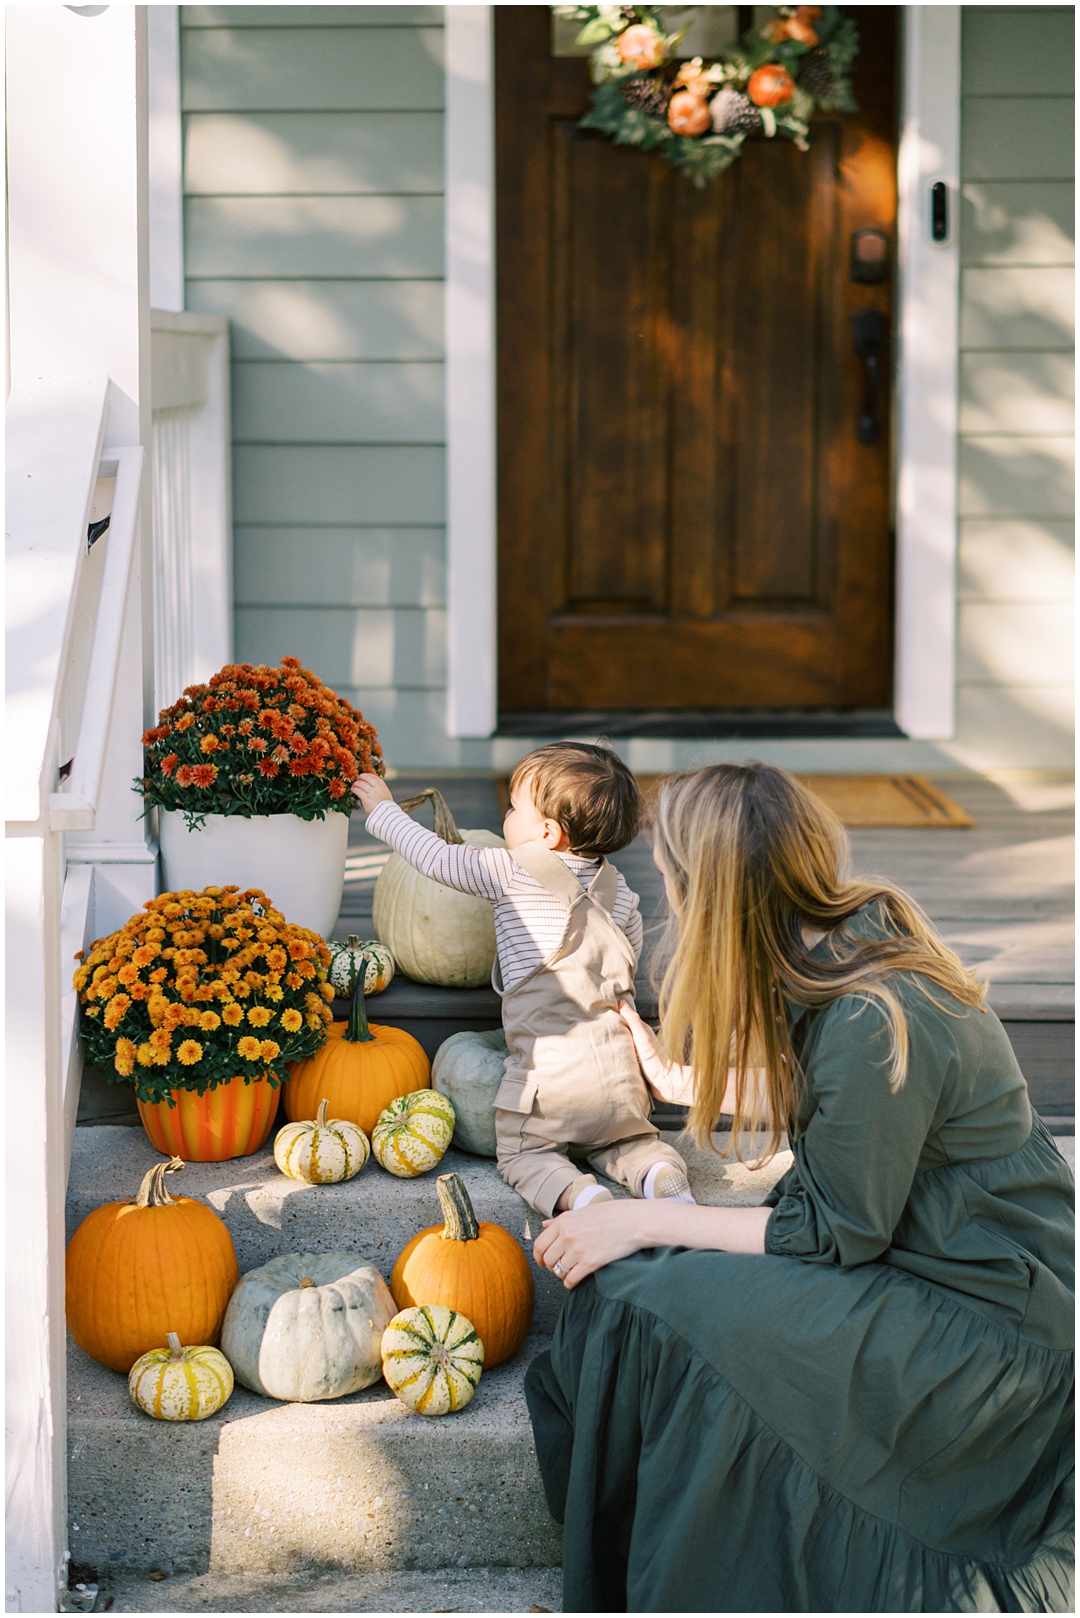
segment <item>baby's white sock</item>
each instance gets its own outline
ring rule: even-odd
[[[572,1210],[576,1212],[598,1197],[612,1201],[611,1194],[606,1188],[598,1184],[586,1185],[577,1195],[572,1202]]]
[[[643,1197],[652,1200],[672,1200],[693,1204],[695,1201],[684,1173],[674,1165],[664,1162],[658,1162],[651,1167],[646,1176],[643,1187]]]

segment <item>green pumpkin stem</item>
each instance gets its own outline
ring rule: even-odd
[[[364,990],[367,967],[367,957],[362,955],[360,966],[357,972],[352,991],[350,1015],[344,1039],[350,1043],[371,1042],[377,1037],[370,1032],[366,1012]]]
[[[433,808],[433,829],[436,835],[447,844],[454,845],[464,844],[464,840],[459,832],[448,805],[440,792],[433,788],[428,788],[410,798],[400,802],[398,807],[407,812],[417,807],[426,800],[430,800]]]
[[[167,1163],[159,1163],[149,1170],[143,1179],[136,1197],[133,1199],[134,1205],[141,1207],[154,1207],[171,1205],[176,1201],[169,1194],[165,1185],[164,1176],[169,1173],[177,1172],[185,1166],[182,1159],[174,1157]]]
[[[462,1241],[476,1240],[479,1236],[479,1226],[466,1188],[458,1173],[450,1173],[438,1177],[436,1187],[444,1222],[443,1239]]]

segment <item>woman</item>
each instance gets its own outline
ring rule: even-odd
[[[1071,1611],[1071,1175],[1031,1105],[1007,1037],[976,983],[910,900],[887,884],[844,879],[845,837],[834,816],[783,771],[754,764],[716,766],[666,781],[657,807],[655,849],[679,934],[661,990],[663,1055],[627,1008],[647,1078],[661,1096],[692,1092],[690,1124],[702,1144],[720,1111],[734,1113],[736,1133],[764,1125],[790,1134],[795,1163],[760,1209],[617,1201],[547,1220],[534,1251],[570,1291],[552,1349],[531,1365],[526,1387],[549,1505],[565,1525],[565,1611]]]

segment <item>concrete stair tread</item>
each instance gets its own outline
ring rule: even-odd
[[[341,1575],[205,1574],[189,1578],[171,1577],[162,1582],[125,1578],[103,1581],[96,1610],[112,1595],[114,1612],[149,1613],[188,1612],[294,1613],[415,1612],[527,1613],[534,1609],[561,1612],[562,1576],[559,1568],[454,1568],[431,1572],[372,1572]]]

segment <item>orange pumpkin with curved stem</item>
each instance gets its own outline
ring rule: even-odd
[[[422,1231],[407,1244],[395,1263],[389,1287],[400,1311],[415,1305],[442,1305],[467,1317],[483,1344],[485,1369],[503,1362],[516,1352],[527,1335],[535,1304],[534,1282],[527,1257],[513,1235],[499,1224],[477,1221],[465,1185],[457,1174],[441,1175],[435,1184],[445,1222]]]
[[[285,1113],[290,1122],[313,1119],[321,1101],[325,1099],[331,1116],[357,1124],[369,1137],[384,1109],[398,1097],[429,1087],[430,1063],[420,1043],[403,1029],[368,1023],[363,994],[365,971],[360,967],[353,990],[349,1020],[330,1025],[324,1045],[310,1057],[296,1064],[284,1089]]]
[[[176,1331],[184,1342],[212,1345],[218,1341],[227,1305],[238,1280],[238,1263],[230,1234],[221,1218],[202,1201],[168,1195],[163,1177],[184,1167],[179,1157],[148,1170],[133,1201],[108,1203],[87,1215],[74,1234],[67,1249],[66,1274],[67,1324],[75,1341],[93,1360],[125,1374],[148,1351],[165,1347],[168,1332]]]

